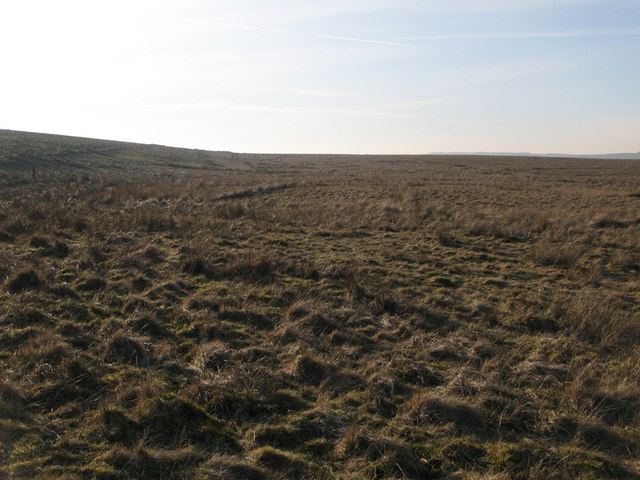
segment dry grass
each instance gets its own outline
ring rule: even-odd
[[[92,478],[351,479],[414,478],[491,479],[640,478],[639,301],[640,201],[637,196],[640,166],[633,162],[555,159],[432,157],[266,156],[188,151],[94,141],[9,135],[0,148],[0,302],[0,474],[14,478]],[[26,155],[40,162],[39,180],[33,184],[19,163]]]

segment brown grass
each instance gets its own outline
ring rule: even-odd
[[[79,140],[11,137],[0,145],[0,302],[0,465],[13,478],[220,478],[224,479],[577,478],[640,478],[638,463],[640,408],[638,339],[640,335],[638,184],[640,167],[636,162],[488,157],[269,156],[187,151]],[[37,184],[21,177],[20,157],[27,155],[59,168]],[[75,166],[81,158],[86,168],[80,176]],[[110,163],[95,151],[112,155]]]

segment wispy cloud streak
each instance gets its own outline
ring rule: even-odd
[[[308,34],[306,35],[319,38],[339,40],[364,43],[383,45],[389,46],[406,47],[413,47],[416,45],[405,43],[386,41],[365,39],[359,38],[350,37],[334,35],[320,34]]]
[[[546,38],[578,38],[593,37],[616,36],[640,36],[640,29],[618,29],[616,30],[588,30],[549,32],[511,33],[489,33],[467,34],[429,35],[420,36],[401,37],[400,40],[412,41],[431,40],[458,40],[491,39],[523,39]]]
[[[169,21],[193,24],[208,25],[220,28],[249,31],[284,34],[287,35],[308,37],[361,43],[387,46],[404,47],[413,47],[416,46],[408,43],[392,41],[370,39],[346,36],[316,33],[310,32],[299,32],[299,31],[260,27],[230,23],[218,22],[214,22],[203,20],[196,20],[181,18],[174,18],[153,16],[153,18]]]
[[[425,120],[438,123],[485,128],[494,129],[504,128],[496,125],[458,120],[411,113],[363,109],[296,107],[279,106],[252,104],[239,104],[227,102],[203,102],[201,103],[180,103],[165,105],[160,105],[138,108],[133,108],[119,114],[133,115],[190,109],[238,111],[247,112],[281,113],[299,115],[323,115],[327,114],[340,115],[368,116],[394,118],[407,118]]]

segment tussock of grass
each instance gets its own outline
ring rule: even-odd
[[[604,346],[610,348],[620,348],[624,349],[636,345],[640,338],[640,317],[631,315],[616,308],[612,299],[604,297],[598,292],[586,290],[577,295],[558,299],[554,306],[560,319],[569,330],[580,339],[590,343]]]
[[[229,456],[214,456],[199,469],[196,478],[202,480],[213,478],[223,480],[269,480],[274,477],[267,471],[245,460]]]
[[[366,430],[360,427],[351,427],[336,446],[336,453],[340,458],[364,457],[365,461],[362,466],[365,478],[373,478],[391,476],[399,476],[414,479],[431,477],[433,473],[424,463],[419,460],[409,446],[401,440],[371,436]]]
[[[415,424],[419,426],[431,424],[442,425],[452,424],[455,429],[462,431],[482,431],[485,426],[485,419],[482,411],[479,409],[462,400],[452,397],[439,396],[429,393],[423,393],[415,395],[407,401],[403,407],[404,414],[408,416]]]
[[[313,473],[313,467],[304,459],[297,455],[289,453],[270,447],[263,447],[250,453],[257,464],[269,470],[282,473],[289,477],[298,478],[310,477]]]
[[[91,277],[77,284],[75,288],[79,291],[84,292],[89,292],[101,290],[105,288],[106,284],[105,280],[99,277]]]
[[[584,254],[584,249],[582,245],[576,243],[552,242],[542,239],[534,245],[532,252],[533,258],[538,264],[545,266],[556,266],[568,269],[574,268],[577,264],[580,258]]]
[[[535,356],[522,362],[516,366],[515,371],[518,375],[519,380],[524,385],[536,385],[538,386],[558,384],[568,380],[569,372],[561,366],[551,364],[541,356]]]
[[[172,394],[166,394],[159,397],[150,398],[140,407],[139,422],[142,431],[152,441],[161,446],[179,445],[184,443],[201,445],[209,450],[234,451],[238,450],[238,445],[232,434],[220,420],[210,415],[197,405],[185,398]]]
[[[120,363],[144,366],[149,364],[151,360],[150,352],[146,342],[140,338],[136,337],[126,331],[118,330],[106,340],[104,346],[104,357],[106,362],[113,363]]]
[[[26,268],[14,274],[6,283],[6,288],[11,293],[18,293],[27,290],[35,290],[41,288],[44,284],[44,283],[40,275],[32,268]]]
[[[581,423],[578,427],[576,434],[577,441],[586,447],[610,453],[614,453],[622,456],[634,454],[637,450],[637,446],[625,436],[621,435],[609,426],[599,423]]]
[[[25,401],[18,390],[9,384],[4,382],[0,382],[0,417],[9,419],[16,418],[20,418],[25,412]]]
[[[115,447],[101,455],[97,460],[111,466],[122,475],[135,478],[161,478],[173,475],[175,471],[193,471],[194,467],[202,463],[204,458],[196,449],[186,448],[170,451],[164,451],[160,449],[147,448],[143,442],[139,442],[133,448]]]

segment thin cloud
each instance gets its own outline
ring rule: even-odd
[[[552,63],[541,63],[534,65],[521,62],[512,64],[500,65],[481,71],[474,70],[467,73],[458,71],[456,76],[467,78],[466,80],[445,83],[447,88],[453,88],[485,83],[497,82],[514,78],[531,76],[563,71],[596,65],[603,62],[619,61],[637,61],[639,57],[637,55],[627,56],[616,56],[609,54],[603,54],[590,59]]]
[[[453,7],[463,8],[467,11],[478,12],[487,12],[518,11],[554,8],[606,4],[610,3],[610,0],[508,0],[454,0],[445,3],[444,9],[449,9]],[[444,3],[437,0],[426,2],[427,8]]]
[[[378,45],[401,47],[415,47],[415,45],[400,42],[345,36],[316,33],[260,27],[230,23],[214,22],[203,20],[196,20],[181,18],[175,18],[154,16],[153,18],[169,21],[184,23],[207,25],[223,28],[238,30],[262,32],[298,36],[335,40]]]
[[[268,2],[261,0],[248,0],[240,2],[236,0],[218,0],[219,11],[225,11],[239,19],[245,19],[249,13],[253,18],[258,18],[262,24],[287,25],[302,21],[321,19],[340,16],[379,12],[387,10],[397,10],[403,8],[413,8],[417,0],[325,0],[321,2],[314,0],[284,0]]]
[[[524,77],[554,72],[599,63],[594,59],[593,61],[575,62],[570,62],[559,64],[549,64],[529,65],[521,64],[498,66],[488,69],[483,72],[473,71],[471,74],[463,76],[467,79],[445,83],[447,88],[456,88],[479,84],[498,82],[520,77]]]
[[[615,30],[590,30],[555,32],[540,32],[518,33],[490,33],[468,34],[436,35],[401,37],[400,40],[416,41],[425,40],[455,40],[478,39],[520,39],[543,38],[577,38],[592,37],[615,36],[640,36],[640,29],[617,29]]]
[[[198,109],[255,112],[282,113],[296,115],[317,115],[326,114],[368,116],[395,118],[408,118],[425,120],[440,123],[494,129],[498,129],[503,127],[493,125],[424,115],[401,112],[359,109],[330,108],[282,107],[254,104],[236,104],[228,102],[203,102],[201,103],[184,103],[165,105],[155,105],[144,108],[135,108],[119,112],[113,112],[117,115],[135,115],[143,113],[155,113],[167,111],[187,109]]]
[[[413,108],[421,106],[428,106],[459,99],[459,97],[453,96],[446,96],[426,98],[412,98],[409,100],[389,96],[360,94],[351,92],[333,91],[317,90],[293,89],[271,88],[267,88],[263,91],[274,92],[278,92],[284,94],[290,94],[311,97],[335,98],[371,100],[380,102],[388,107],[395,107],[400,109],[407,108]]]
[[[324,97],[347,98],[369,99],[382,100],[388,100],[389,97],[373,95],[367,95],[354,93],[344,92],[327,91],[315,90],[303,90],[298,89],[294,90],[282,90],[282,91],[298,95],[316,97]]]
[[[404,47],[414,47],[415,45],[404,43],[366,39],[333,35],[319,34],[306,34],[309,36],[320,38],[340,40],[355,42],[374,44],[391,46]]]
[[[359,115],[372,116],[391,117],[410,118],[426,120],[441,123],[494,129],[502,127],[494,125],[472,122],[430,116],[424,115],[399,112],[395,112],[371,110],[332,109],[314,109],[310,113],[318,112],[319,113],[329,113],[342,114]]]
[[[216,108],[231,110],[268,112],[276,112],[296,114],[337,114],[348,115],[373,116],[395,118],[409,118],[426,120],[441,123],[494,129],[499,127],[494,125],[450,119],[410,113],[372,110],[348,109],[318,108],[275,107],[260,105],[237,105],[227,104],[225,105],[210,105]]]

